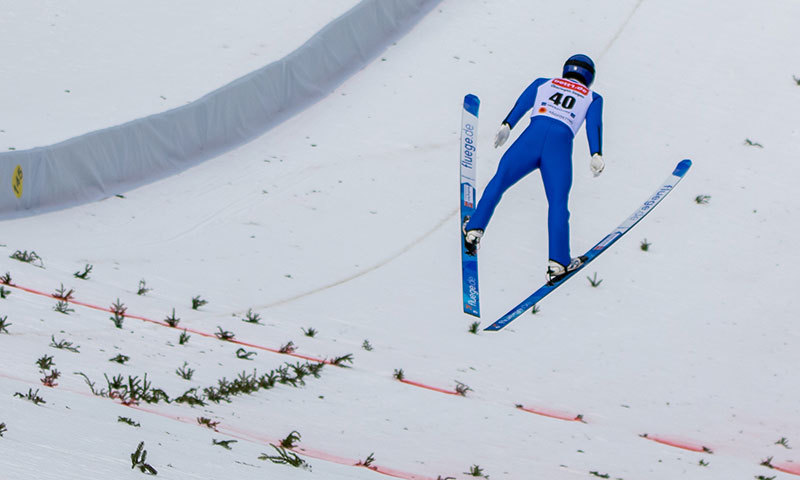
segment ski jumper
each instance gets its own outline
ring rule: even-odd
[[[478,229],[485,230],[504,192],[522,178],[536,169],[540,170],[548,204],[548,225],[549,257],[562,265],[570,264],[568,197],[572,182],[572,143],[575,135],[585,120],[587,136],[591,155],[602,154],[602,97],[578,82],[561,78],[539,78],[526,88],[504,121],[513,128],[527,111],[533,109],[529,126],[502,156],[497,171],[485,189],[474,213],[467,225],[466,230]]]

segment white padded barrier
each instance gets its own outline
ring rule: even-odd
[[[120,125],[92,132],[46,147],[0,153],[0,219],[13,218],[98,200],[179,172],[249,141],[326,95],[373,59],[431,10],[441,0],[364,0],[327,25],[296,50],[283,58],[232,82],[187,105]]]

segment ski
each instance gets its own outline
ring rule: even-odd
[[[469,94],[464,97],[462,115],[460,154],[460,214],[459,231],[461,240],[463,311],[476,317],[480,317],[477,252],[468,253],[464,245],[463,226],[473,213],[477,202],[476,193],[476,153],[478,114],[480,102],[477,96]]]
[[[587,252],[585,254],[586,259],[580,267],[572,271],[553,284],[546,284],[537,290],[522,302],[499,319],[483,330],[489,331],[497,331],[503,328],[537,303],[577,273],[617,241],[654,209],[657,204],[670,193],[691,167],[691,160],[685,159],[678,163],[674,170],[661,187],[652,195],[627,219]]]

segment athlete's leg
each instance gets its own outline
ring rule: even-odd
[[[539,166],[544,136],[541,130],[529,127],[508,149],[501,159],[497,171],[485,189],[474,213],[467,225],[466,230],[478,229],[485,230],[504,192],[525,176]]]
[[[572,181],[572,134],[566,126],[556,125],[549,129],[545,145],[543,151],[540,169],[549,207],[548,216],[549,258],[565,266],[571,262],[569,239],[569,217],[568,202]]]

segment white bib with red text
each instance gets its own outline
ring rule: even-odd
[[[554,78],[538,88],[531,118],[542,115],[562,121],[576,134],[583,122],[589,107],[593,100],[592,92],[588,88],[577,82],[561,78]]]

